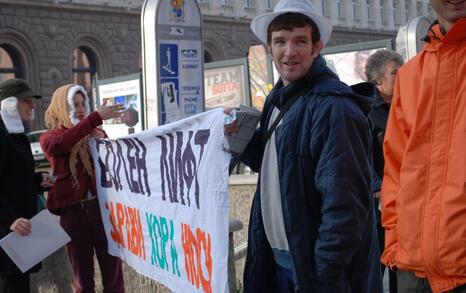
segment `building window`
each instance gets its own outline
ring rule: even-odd
[[[20,78],[24,78],[20,60],[19,54],[15,48],[9,45],[5,44],[0,44],[0,83],[6,80],[17,77]]]
[[[272,9],[272,0],[267,0],[266,3],[267,7],[265,8],[269,9]]]
[[[252,0],[244,0],[244,6],[247,7],[251,7],[252,5]]]
[[[89,48],[85,46],[80,46],[73,51],[73,66],[72,70],[73,76],[73,83],[79,84],[83,86],[89,94],[92,92],[92,84],[95,79],[97,62],[95,53]]]
[[[384,7],[385,5],[384,0],[380,0],[380,9],[381,23],[385,23],[384,11]]]
[[[367,12],[367,16],[369,21],[373,21],[374,20],[372,12],[372,7],[371,0],[367,0],[366,2]]]
[[[342,13],[342,5],[341,0],[338,0],[337,3],[337,13],[338,17],[342,17],[343,16]]]
[[[204,51],[204,62],[206,63],[213,62],[214,60],[214,58],[210,52],[206,51]]]
[[[428,17],[431,19],[435,19],[437,18],[433,12],[433,11],[430,1],[428,4]]]
[[[424,13],[422,7],[422,2],[417,1],[416,5],[417,9],[417,15],[422,15]]]
[[[322,0],[322,5],[321,3],[322,9],[322,13],[324,16],[328,16],[326,2],[326,0]]]
[[[408,20],[409,20],[409,5],[410,5],[409,1],[406,1],[405,4],[405,19]]]
[[[359,14],[358,12],[356,0],[352,0],[352,5],[353,15],[354,19],[359,19]]]

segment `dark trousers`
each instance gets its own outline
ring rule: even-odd
[[[381,213],[379,209],[378,208],[379,201],[378,199],[374,199],[374,206],[376,211],[375,212],[377,220],[377,231],[379,243],[379,249],[380,255],[382,255],[384,251],[385,230],[382,226],[381,221]],[[391,270],[388,267],[387,271],[389,275],[389,293],[396,293],[398,292],[397,287],[397,281],[396,276],[397,278],[396,272]],[[381,263],[382,277],[383,275],[385,270],[385,266]]]
[[[97,199],[62,209],[61,212],[60,224],[72,239],[67,245],[68,256],[71,264],[74,276],[73,284],[76,293],[82,293],[95,292],[94,271],[94,250],[98,261],[102,276],[103,292],[124,292],[124,285],[122,267],[122,263],[120,259],[108,254],[108,247],[98,202]]]
[[[0,293],[29,293],[30,291],[30,275],[28,274],[18,274],[14,275],[0,276]]]
[[[432,293],[430,285],[426,278],[420,278],[416,277],[414,273],[400,270],[397,270],[398,293]],[[444,293],[466,293],[466,285],[463,285]]]

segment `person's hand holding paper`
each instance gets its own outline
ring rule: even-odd
[[[0,245],[6,253],[13,261],[23,273],[25,272],[44,259],[63,246],[71,240],[70,238],[59,224],[56,217],[47,210],[43,210],[31,219],[29,224],[30,226],[29,233],[21,234],[23,231],[22,229],[9,234],[0,240]],[[20,218],[23,220],[30,221],[25,219]]]

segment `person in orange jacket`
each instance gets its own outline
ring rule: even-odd
[[[437,12],[438,20],[430,27],[423,50],[399,70],[398,74],[384,142],[385,167],[382,188],[382,223],[386,230],[385,237],[385,250],[382,256],[382,262],[393,268],[397,268],[398,292],[466,292],[466,88],[466,0],[431,0],[432,7]]]

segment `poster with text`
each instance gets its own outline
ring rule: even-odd
[[[205,93],[205,100],[206,108],[223,107],[235,107],[245,103],[245,93],[244,88],[247,86],[245,82],[244,69],[244,65],[235,65],[233,66],[229,66],[217,68],[206,69],[204,73]]]
[[[223,150],[223,109],[216,109],[180,120],[173,123],[114,140],[106,139],[95,139],[90,142],[94,162],[99,202],[109,247],[109,253],[124,260],[138,272],[163,284],[175,292],[228,292],[228,234],[229,212],[228,187],[229,180],[228,171],[230,155]]]

